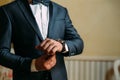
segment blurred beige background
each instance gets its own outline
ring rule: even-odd
[[[113,66],[114,60],[119,59],[120,59],[120,0],[52,0],[62,5],[68,9],[69,13],[74,25],[78,32],[80,34],[84,41],[85,46],[84,49],[83,54],[73,57],[69,58],[65,58],[66,68],[67,68],[68,76],[69,80],[111,80],[111,77],[114,80],[113,75]],[[11,0],[0,0],[0,5],[3,5],[11,2]],[[9,78],[8,76],[1,75],[4,76],[2,77]],[[10,72],[8,71],[4,70],[8,73]],[[10,79],[11,80],[12,80],[11,76]]]
[[[52,0],[62,5],[68,9],[69,11],[69,13],[75,27],[83,39],[84,41],[85,46],[83,54],[78,56],[78,57],[81,56],[108,56],[112,57],[113,56],[120,57],[120,0]],[[9,2],[12,0],[0,0],[0,4],[2,5],[7,3],[5,2]]]

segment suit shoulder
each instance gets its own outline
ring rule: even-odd
[[[62,9],[63,9],[67,8],[55,2],[52,2],[54,6]]]

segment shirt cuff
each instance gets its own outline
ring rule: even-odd
[[[68,48],[67,44],[65,42],[65,50],[61,53],[67,53],[69,51]]]
[[[31,72],[38,72],[38,71],[35,66],[35,63],[36,59],[33,59],[31,65]]]

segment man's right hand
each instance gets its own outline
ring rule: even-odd
[[[49,70],[55,66],[56,62],[56,55],[42,55],[42,56],[36,59],[35,64],[36,69],[39,71]]]

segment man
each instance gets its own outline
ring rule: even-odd
[[[0,7],[0,64],[6,67],[13,69],[13,80],[67,80],[67,76],[65,66],[64,60],[64,56],[71,56],[76,55],[81,53],[83,49],[83,42],[82,40],[73,26],[68,14],[67,9],[49,0],[42,0],[44,1],[38,0],[17,0],[11,3]],[[13,44],[15,54],[10,53],[11,45],[12,42]]]

